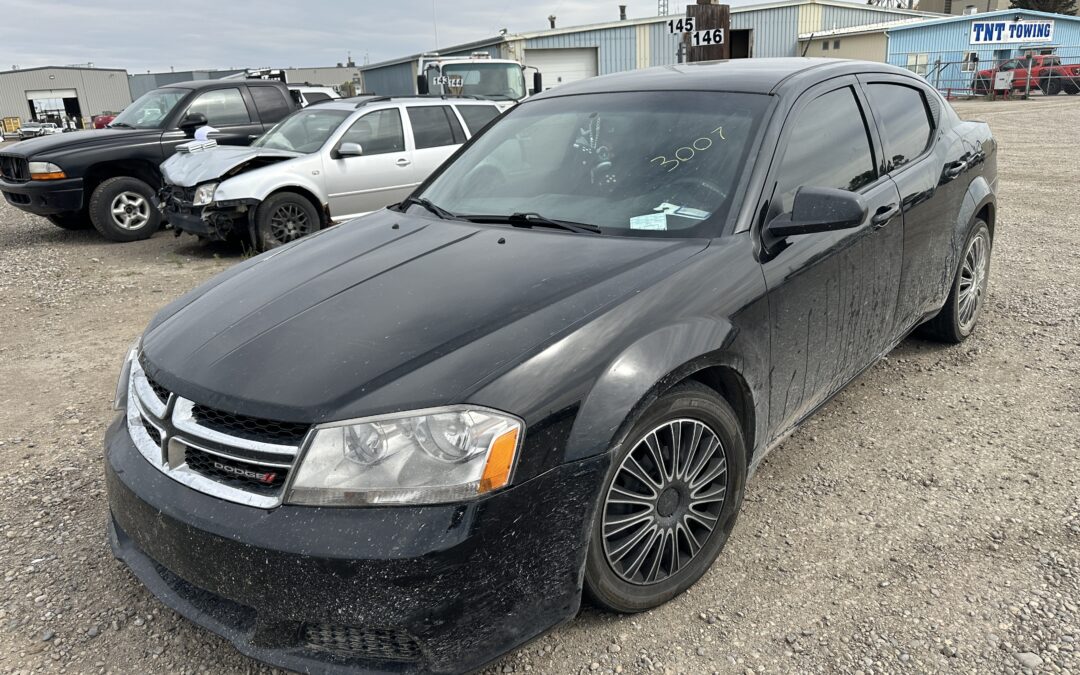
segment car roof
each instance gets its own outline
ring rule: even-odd
[[[280,81],[263,79],[226,80],[218,79],[216,80],[201,80],[171,83],[163,85],[158,88],[179,88],[195,90],[203,89],[235,87],[239,84],[271,86],[284,85]]]
[[[910,71],[880,63],[838,59],[789,57],[785,58],[754,58],[669,65],[617,73],[568,83],[533,97],[538,99],[576,94],[629,91],[667,91],[684,90],[741,92],[767,94],[776,93],[788,85],[803,89],[817,82],[846,74],[872,72],[899,74],[915,77]]]
[[[355,110],[383,107],[394,107],[401,104],[415,105],[480,104],[495,106],[496,102],[488,100],[468,97],[436,96],[404,96],[400,97],[380,96],[358,96],[320,101],[308,107],[316,106],[320,109]]]

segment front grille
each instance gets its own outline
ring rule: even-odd
[[[155,394],[162,403],[167,403],[170,393],[167,389],[158,383],[147,375],[146,378],[147,382]]]
[[[187,446],[185,452],[185,461],[189,469],[220,483],[259,494],[275,494],[284,484],[288,474],[288,468],[271,467],[229,459]]]
[[[250,417],[226,412],[195,404],[192,410],[195,421],[210,429],[241,438],[259,442],[289,445],[299,445],[310,428],[309,424],[284,422]]]
[[[27,158],[15,155],[0,154],[0,175],[6,180],[12,182],[25,182],[30,180],[29,164]]]
[[[404,630],[390,628],[345,626],[336,624],[308,623],[302,627],[302,643],[309,649],[331,653],[343,657],[362,658],[382,661],[411,662],[421,661],[422,654],[419,644],[413,636]]]
[[[161,433],[156,426],[151,423],[144,417],[142,420],[142,424],[148,435],[155,444],[160,446],[162,439]]]

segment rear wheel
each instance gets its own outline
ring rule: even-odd
[[[978,95],[985,95],[990,93],[990,80],[984,77],[980,77],[975,79],[973,86],[973,92]]]
[[[606,609],[621,612],[639,612],[658,606],[689,588],[708,570],[725,545],[741,505],[746,469],[746,451],[738,420],[728,404],[711,389],[695,381],[674,386],[644,412],[614,454],[611,468],[603,485],[586,560],[585,587],[590,599]]]
[[[322,225],[318,213],[310,201],[295,193],[283,192],[271,196],[261,203],[256,212],[256,247],[261,251],[265,251],[318,231]]]
[[[91,224],[85,212],[78,212],[46,215],[47,220],[58,227],[67,230],[82,230],[90,228]]]
[[[920,332],[927,337],[948,343],[959,343],[966,339],[973,331],[983,308],[988,281],[992,242],[987,225],[981,220],[977,220],[965,243],[961,260],[957,270],[949,297],[939,314],[921,326]]]
[[[1046,95],[1057,95],[1062,89],[1062,85],[1060,79],[1055,77],[1047,77],[1040,83],[1040,87]]]
[[[108,239],[119,242],[127,242],[149,238],[158,230],[161,224],[161,214],[155,204],[155,194],[153,189],[142,180],[127,176],[119,176],[104,180],[93,192],[89,204],[89,215],[94,228]]]

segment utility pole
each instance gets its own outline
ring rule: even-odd
[[[658,16],[667,16],[669,12],[669,0],[658,0],[657,13]]]
[[[688,51],[688,62],[730,59],[730,6],[718,4],[717,0],[697,0],[697,4],[687,6],[687,16],[694,19],[694,33],[683,33],[683,42]],[[707,34],[711,36],[718,28],[721,32],[722,39],[718,45],[715,40],[695,42],[695,33],[702,37]]]

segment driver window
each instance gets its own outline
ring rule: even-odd
[[[797,113],[795,121],[789,124],[790,131],[786,138],[786,144],[774,194],[774,213],[787,213],[791,211],[795,194],[801,186],[836,188],[855,192],[877,179],[867,126],[859,105],[851,87],[843,87],[820,96]]]
[[[205,115],[210,126],[216,127],[251,123],[251,120],[243,97],[238,88],[228,88],[208,91],[201,94],[193,101],[187,110],[187,114],[196,113],[201,113]]]
[[[395,107],[372,112],[357,119],[349,129],[342,137],[339,143],[358,143],[361,147],[364,156],[405,151],[405,143],[400,112]]]

